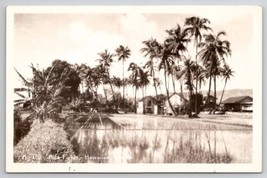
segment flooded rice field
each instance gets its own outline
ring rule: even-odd
[[[78,158],[77,162],[90,163],[250,163],[252,160],[252,126],[248,124],[242,124],[238,125],[228,121],[220,123],[209,122],[205,119],[185,119],[169,118],[141,115],[117,115],[94,114],[90,115],[74,115],[66,129],[69,134],[73,148]]]

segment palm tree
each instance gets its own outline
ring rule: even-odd
[[[165,42],[163,46],[161,45],[158,46],[158,54],[161,60],[159,64],[159,70],[163,69],[164,70],[164,74],[165,86],[167,96],[167,100],[170,107],[175,116],[177,116],[177,114],[172,105],[170,101],[169,88],[168,90],[167,77],[168,71],[172,70],[171,69],[171,66],[173,62],[173,56],[166,45],[166,43]]]
[[[177,58],[177,65],[174,61],[172,64],[171,69],[169,72],[172,78],[172,80],[174,91],[175,93],[175,82],[174,78],[175,74],[178,70],[179,61],[182,61],[183,57],[183,53],[187,51],[186,43],[190,42],[190,39],[186,37],[188,36],[187,31],[183,30],[180,26],[181,25],[177,24],[176,28],[172,28],[171,30],[166,30],[166,31],[168,34],[168,36],[166,40],[165,41],[169,51],[171,52],[173,56]]]
[[[175,78],[175,77],[177,73],[180,69],[174,62],[171,64],[171,67],[169,71],[168,70],[168,75],[172,76],[171,77],[173,88],[174,93],[176,93]]]
[[[234,71],[226,64],[224,64],[224,66],[221,71],[221,74],[224,79],[225,83],[224,82],[224,86],[220,100],[219,105],[220,107],[220,103],[221,104],[225,89],[226,85],[227,85],[227,81],[232,77],[230,76],[233,76]]]
[[[198,44],[201,49],[199,52],[200,57],[203,61],[203,63],[209,73],[208,75],[209,79],[209,87],[208,94],[205,104],[209,100],[211,85],[211,81],[213,76],[214,82],[214,96],[216,99],[216,77],[218,74],[218,67],[220,63],[220,61],[225,61],[225,57],[232,54],[231,53],[230,46],[230,42],[226,40],[221,40],[221,36],[227,34],[224,32],[220,32],[216,35],[211,34],[203,36],[205,37],[205,41]],[[215,101],[214,110],[216,109],[216,103]]]
[[[203,86],[201,85],[206,83],[207,73],[208,75],[207,71],[202,67],[204,66],[198,65],[198,75],[199,87],[198,85],[199,89],[199,93],[203,94],[202,93],[201,89],[203,89],[201,87]],[[196,75],[195,76],[196,78]]]
[[[153,85],[153,86],[158,88],[159,87],[160,94],[162,94],[161,85],[162,87],[162,82],[158,77],[156,78],[155,78],[153,82],[154,82]]]
[[[146,41],[143,41],[143,44],[146,46],[139,50],[143,53],[145,53],[144,55],[145,57],[149,56],[149,60],[146,63],[144,67],[148,68],[149,70],[150,75],[152,76],[154,89],[155,89],[157,103],[159,101],[158,97],[158,93],[157,89],[155,73],[155,58],[156,60],[158,56],[157,53],[158,42],[156,41],[157,40],[152,38]]]
[[[66,86],[66,81],[68,80],[70,72],[70,68],[64,68],[59,78],[56,78],[56,74],[53,72],[58,64],[57,60],[49,69],[48,72],[42,71],[32,65],[33,78],[29,81],[27,80],[15,69],[18,74],[22,80],[24,85],[28,87],[28,90],[32,93],[32,97],[29,101],[31,102],[31,107],[30,118],[39,119],[42,123],[49,119],[52,119],[56,121],[57,116],[59,110],[63,103],[63,97],[61,96],[62,92]],[[19,90],[15,90],[15,92],[17,91]]]
[[[101,75],[98,74],[100,73],[98,67],[90,68],[89,66],[88,69],[85,80],[85,83],[88,90],[95,94],[95,98],[97,99],[97,93],[98,87],[101,83]]]
[[[149,73],[148,71],[144,71],[141,67],[139,70],[140,70],[140,79],[141,77],[140,84],[139,84],[142,88],[143,99],[145,96],[144,92],[144,88],[145,88],[150,84],[149,79]],[[143,100],[143,114],[145,114],[145,103]]]
[[[192,116],[192,110],[191,106],[192,104],[192,100],[193,86],[194,88],[193,83],[193,74],[194,66],[194,62],[189,59],[185,60],[183,69],[182,70],[178,72],[177,77],[179,79],[183,78],[185,81],[185,86],[186,84],[188,91],[189,89],[189,98],[188,117],[191,118]]]
[[[113,61],[114,54],[110,54],[106,49],[104,52],[98,53],[98,54],[100,57],[101,58],[96,60],[99,61],[100,65],[97,67],[99,70],[99,74],[101,74],[103,84],[104,84],[108,83],[110,86],[112,92],[113,100],[116,101],[115,95],[111,81],[110,74],[109,72],[111,64]],[[116,107],[117,109],[117,104]]]
[[[121,61],[122,61],[123,68],[122,77],[122,82],[124,82],[124,61],[130,56],[131,52],[129,48],[127,46],[125,47],[122,45],[121,45],[115,50],[116,52],[117,57],[118,55],[118,60]],[[125,93],[125,88],[124,83],[122,83],[123,89],[123,101],[124,102]],[[124,105],[125,104],[123,102],[123,106],[124,108]],[[123,109],[125,108],[122,109],[125,110]]]
[[[185,22],[185,26],[187,26],[187,27],[185,31],[193,37],[194,39],[196,49],[196,53],[195,58],[196,64],[198,64],[198,46],[202,39],[202,35],[201,31],[203,30],[208,31],[208,30],[212,31],[212,29],[206,25],[211,23],[210,22],[208,19],[204,18],[197,17],[193,16],[194,17],[186,18]],[[195,112],[198,113],[197,99],[198,87],[198,74],[196,77],[196,87],[195,108]]]
[[[201,104],[198,104],[202,102],[200,101],[198,101],[198,97],[200,92],[199,93],[197,88],[199,87],[199,91],[201,89],[201,85],[204,81],[202,80],[206,79],[204,77],[204,71],[203,67],[196,62],[194,62],[193,67],[193,80],[197,80],[200,81],[195,83],[199,85],[200,86],[194,86],[195,92],[195,99],[194,103],[195,105],[191,107],[194,107],[194,111],[196,115],[199,114],[199,110],[198,112],[199,106]]]
[[[165,41],[165,43],[170,53],[175,56],[178,60],[178,64],[182,59],[183,53],[187,51],[186,43],[190,42],[190,39],[186,37],[188,36],[187,31],[182,29],[178,23],[177,26],[177,27],[166,31],[168,35],[168,36]]]
[[[74,69],[78,74],[81,80],[81,93],[84,93],[84,85],[86,82],[86,78],[88,73],[90,69],[90,67],[85,64],[81,64],[80,66],[76,64],[73,66]]]
[[[129,77],[129,79],[133,87],[134,85],[135,89],[135,112],[136,114],[137,104],[136,98],[137,90],[141,87],[140,82],[141,84],[141,79],[140,72],[141,68],[136,64],[132,62],[133,63],[130,63],[128,70],[128,71],[132,71],[132,73]]]

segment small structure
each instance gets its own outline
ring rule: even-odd
[[[236,97],[231,97],[223,101],[222,104],[224,105],[224,109],[227,111],[251,111],[252,113],[253,109],[252,110],[253,102],[253,98],[249,96],[240,96]]]
[[[166,95],[161,94],[157,96],[147,96],[143,98],[138,101],[137,112],[139,114],[155,114],[155,115],[159,114],[163,114],[174,115],[169,105],[169,103]],[[176,111],[178,114],[180,111],[182,106],[184,106],[187,101],[181,94],[177,93],[171,93],[169,99],[170,97],[170,101],[173,107]],[[157,100],[158,98],[158,102]]]
[[[209,99],[207,101],[208,96],[206,94],[204,97],[203,95],[203,100],[204,110],[209,110],[210,108],[214,108],[214,104],[216,103],[217,98],[213,97],[215,96],[209,95]]]
[[[157,99],[156,101],[155,97],[151,96],[146,96],[144,97],[138,101],[137,113],[139,114],[148,113],[153,114],[154,112],[154,105],[157,105]]]
[[[182,106],[186,104],[184,103],[187,102],[187,99],[184,98],[183,95],[182,95],[178,93],[172,93],[169,98],[170,102],[173,107],[174,111],[175,110],[178,114],[179,112],[180,111]],[[174,115],[174,114],[171,108],[167,99],[166,97],[165,104],[165,112],[163,113],[170,115]]]

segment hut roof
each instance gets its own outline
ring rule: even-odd
[[[227,99],[222,102],[224,104],[230,104],[239,103],[248,98],[253,99],[252,97],[248,96],[239,96],[237,97],[231,97]]]

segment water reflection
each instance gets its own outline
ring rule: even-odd
[[[244,163],[251,162],[252,154],[252,130],[234,131],[195,130],[140,130],[133,129],[129,130],[119,129],[78,129],[74,135],[72,142],[76,155],[81,158],[80,162],[109,163],[203,163],[230,163]]]

